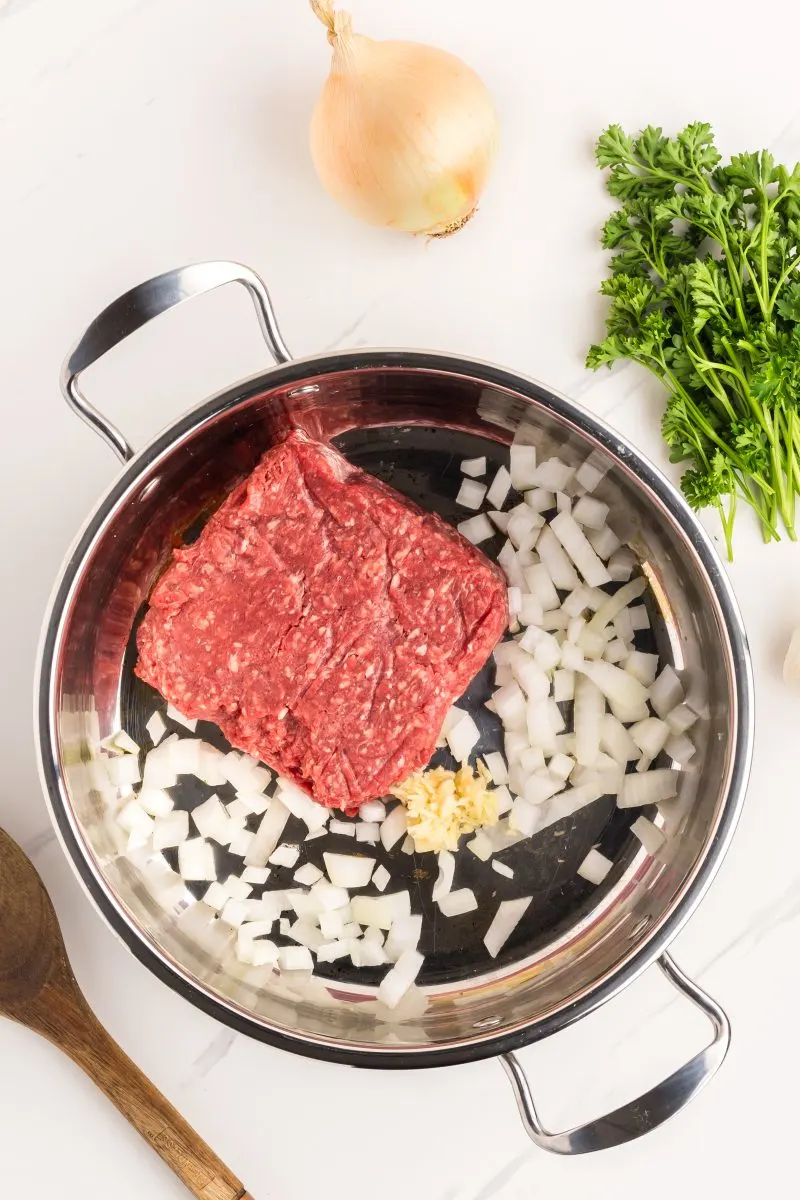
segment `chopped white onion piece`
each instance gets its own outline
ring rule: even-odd
[[[306,946],[298,945],[289,947],[281,947],[278,954],[278,963],[282,971],[313,970],[313,961],[310,950]]]
[[[294,941],[314,951],[318,950],[325,940],[319,928],[307,920],[299,920],[290,926],[288,936]]]
[[[410,909],[410,895],[408,891],[378,896],[356,896],[351,900],[352,919],[360,925],[370,926],[383,930],[392,930],[395,924],[411,916]]]
[[[293,877],[296,882],[304,886],[311,886],[323,877],[323,872],[312,863],[306,863],[295,871]]]
[[[517,491],[522,492],[534,486],[536,477],[536,450],[533,446],[518,444],[510,446],[510,476],[513,486]]]
[[[464,713],[460,721],[450,729],[446,736],[447,743],[453,755],[457,761],[464,763],[468,762],[470,754],[480,739],[480,733],[473,719],[468,713]]]
[[[348,855],[333,853],[323,853],[323,858],[327,874],[330,881],[335,887],[348,890],[368,886],[375,866],[374,859],[362,856]]]
[[[613,862],[593,847],[588,853],[577,869],[577,874],[592,884],[597,885],[602,883],[613,866]]]
[[[480,509],[487,491],[486,486],[474,480],[465,478],[462,483],[456,498],[456,503],[462,507],[474,510]]]
[[[587,626],[591,631],[600,631],[613,621],[615,617],[630,605],[633,600],[638,598],[644,591],[646,587],[646,580],[640,576],[617,590],[614,594],[607,597],[597,610]]]
[[[511,730],[524,728],[526,713],[526,703],[524,694],[516,681],[501,688],[494,693],[493,699],[496,713],[507,730]]]
[[[664,718],[672,710],[684,700],[683,688],[679,679],[673,668],[668,664],[663,669],[649,690],[649,700],[654,710],[659,717]]]
[[[558,458],[554,457],[542,462],[536,470],[534,480],[534,486],[556,493],[564,489],[575,473],[575,469],[564,463]]]
[[[290,815],[289,811],[279,799],[273,799],[261,822],[253,840],[245,856],[245,866],[250,867],[266,867],[269,858],[278,844]]]
[[[666,838],[662,831],[647,818],[642,815],[632,822],[630,830],[639,840],[648,854],[655,855],[665,842]]]
[[[547,755],[555,751],[555,736],[558,731],[554,729],[551,720],[551,710],[547,701],[529,701],[527,705],[526,721],[529,744],[532,748],[541,750]]]
[[[535,545],[543,520],[540,515],[535,513],[523,503],[511,511],[507,533],[509,539],[517,550],[530,550]]]
[[[201,837],[185,840],[178,847],[178,870],[183,879],[190,881],[212,881],[216,879],[216,873],[213,847]]]
[[[564,780],[568,779],[575,766],[575,760],[571,757],[561,753],[556,753],[550,760],[548,767],[550,774],[556,778]]]
[[[611,555],[607,565],[608,573],[613,581],[624,582],[629,580],[637,563],[636,557],[628,547],[623,547]]]
[[[247,900],[252,891],[252,885],[245,881],[243,878],[235,876],[229,876],[221,886],[225,889],[229,898],[237,900]]]
[[[568,702],[574,698],[575,676],[573,671],[565,669],[559,669],[554,672],[553,681],[553,698],[558,703]]]
[[[492,510],[502,510],[512,486],[511,475],[505,467],[501,465],[498,470],[487,492],[486,501]]]
[[[588,530],[587,537],[592,547],[600,558],[607,562],[615,552],[620,549],[621,542],[611,527],[606,525],[602,529]]]
[[[473,891],[467,888],[463,888],[442,897],[438,904],[440,911],[443,916],[450,918],[462,915],[477,909],[478,903]]]
[[[507,587],[507,597],[509,616],[513,618],[514,616],[518,615],[521,610],[521,602],[522,594],[521,589],[514,587]]]
[[[535,512],[542,513],[556,508],[556,497],[554,492],[543,488],[535,488],[525,492],[524,498],[527,505]]]
[[[605,660],[613,664],[618,664],[628,657],[628,651],[626,645],[619,638],[615,638],[607,644],[605,652],[603,656]]]
[[[610,465],[604,456],[598,451],[593,451],[578,469],[575,476],[576,482],[588,492],[593,492],[609,470]]]
[[[501,817],[511,810],[513,799],[507,786],[502,785],[492,790],[496,801],[498,817]]]
[[[462,460],[460,469],[463,474],[471,478],[477,478],[485,475],[487,467],[487,460],[485,456]]]
[[[595,552],[579,525],[569,513],[561,512],[551,522],[549,527],[590,587],[597,587],[610,582],[610,575],[602,561]]]
[[[466,848],[472,852],[479,860],[485,862],[489,860],[494,852],[494,847],[492,842],[484,830],[478,830],[470,841],[466,843]]]
[[[221,844],[230,844],[236,828],[235,822],[231,820],[226,808],[216,794],[212,794],[208,799],[194,809],[191,814],[194,823],[201,837],[213,839]]]
[[[514,879],[514,870],[506,864],[496,858],[493,859],[491,864],[493,869],[499,874],[509,879]]]
[[[510,514],[502,511],[491,510],[487,514],[492,523],[501,533],[506,534],[508,529],[508,525],[510,520]]]
[[[159,744],[167,732],[167,726],[160,712],[155,711],[147,721],[145,727],[154,747]]]
[[[365,802],[359,810],[359,818],[366,822],[382,822],[386,816],[386,807],[384,803],[379,800]]]
[[[167,791],[160,789],[142,787],[138,793],[136,798],[143,809],[152,817],[164,817],[174,809],[174,801]]]
[[[117,816],[117,820],[120,827],[130,834],[137,833],[145,839],[153,832],[155,823],[152,817],[145,810],[136,798],[128,802],[121,810]]]
[[[271,872],[267,867],[255,867],[249,866],[244,869],[241,877],[244,882],[253,885],[261,885],[266,884]]]
[[[584,495],[577,501],[572,514],[576,522],[589,529],[599,531],[605,526],[609,510],[608,505],[588,495]]]
[[[635,760],[638,756],[638,748],[628,730],[611,714],[607,712],[602,719],[600,741],[601,749],[611,757],[617,763],[623,766],[626,762]]]
[[[576,755],[577,762],[581,765],[591,767],[594,763],[599,752],[603,717],[605,710],[605,700],[600,688],[584,674],[580,674],[575,683],[574,720]]]
[[[473,544],[477,545],[495,536],[495,530],[486,515],[479,514],[462,522],[458,523],[457,528],[460,534]]]
[[[617,803],[620,808],[639,807],[659,803],[676,795],[679,772],[671,769],[657,769],[644,772],[625,775]]]
[[[546,526],[541,532],[537,542],[537,551],[542,562],[545,566],[554,585],[561,590],[572,591],[580,586],[581,581],[570,559],[550,526]]]
[[[390,881],[391,876],[387,869],[381,864],[376,869],[372,878],[372,882],[379,892],[383,892]]]
[[[376,822],[358,821],[355,826],[356,841],[372,845],[376,845],[380,839],[380,824]]]
[[[203,902],[215,911],[220,912],[224,907],[230,897],[227,888],[215,880],[209,886],[202,898]]]
[[[632,739],[643,753],[652,760],[663,750],[669,737],[669,727],[665,722],[655,718],[649,717],[631,726],[628,731]]]
[[[118,757],[107,759],[105,765],[108,777],[111,783],[116,786],[122,788],[138,783],[141,779],[141,774],[137,755],[126,755]]]
[[[388,815],[381,825],[381,841],[384,848],[389,852],[399,840],[405,836],[407,829],[406,811],[403,805],[399,803]]]
[[[695,754],[696,748],[692,740],[685,734],[670,736],[665,745],[665,751],[673,760],[682,766],[686,765]]]
[[[571,501],[569,497],[566,493],[560,491],[556,493],[556,506],[558,512],[571,512]]]
[[[421,936],[422,926],[422,914],[408,914],[396,916],[393,922],[385,943],[386,952],[391,960],[396,960],[406,951],[416,949]]]
[[[507,539],[497,557],[498,564],[503,570],[510,585],[523,588],[525,584],[523,570],[517,558],[517,552],[512,542]]]
[[[508,773],[506,761],[500,752],[491,752],[483,756],[483,760],[494,784],[499,785],[506,784],[508,777]]]
[[[408,950],[402,954],[396,963],[383,979],[378,990],[378,1000],[391,1009],[395,1008],[415,981],[424,962],[423,956],[414,950]]]
[[[405,838],[401,846],[401,852],[409,856],[413,854],[415,849],[413,837],[409,833]]]
[[[290,813],[304,822],[310,831],[320,828],[327,823],[332,811],[317,803],[301,789],[286,779],[279,777],[277,789],[275,794],[279,801],[288,809]]]
[[[639,631],[650,629],[650,621],[646,606],[642,605],[634,606],[630,609],[630,615],[633,631]]]
[[[484,943],[491,957],[496,957],[521,920],[531,903],[532,897],[528,896],[513,900],[502,901],[490,925],[484,938]]]
[[[254,967],[258,967],[277,964],[279,960],[279,949],[275,943],[267,939],[259,939],[253,943],[251,962]]]
[[[582,673],[594,682],[607,699],[612,709],[620,720],[627,721],[642,720],[648,715],[647,704],[648,693],[641,683],[623,669],[606,662],[585,662],[580,669]]]
[[[644,687],[650,687],[654,682],[658,669],[659,662],[658,655],[635,650],[630,653],[625,663],[625,670],[635,677]]]
[[[432,896],[433,901],[437,902],[451,891],[455,868],[455,858],[451,852],[445,850],[439,852],[437,856],[438,868],[438,875],[433,887]]]
[[[665,719],[672,734],[678,736],[684,733],[695,724],[698,718],[696,714],[691,710],[687,704],[679,704],[668,713]]]
[[[178,846],[187,840],[189,833],[189,813],[183,810],[176,810],[166,816],[155,820],[152,833],[154,852]]]
[[[328,825],[328,829],[330,833],[348,837],[355,837],[356,827],[354,822],[337,819],[331,819]]]
[[[234,836],[230,843],[229,849],[231,854],[245,859],[250,853],[255,842],[255,834],[245,829],[240,829]]]
[[[514,677],[524,691],[529,700],[542,700],[548,698],[550,691],[550,682],[545,669],[528,653],[521,647],[526,635],[523,636],[518,643],[518,653],[512,663],[511,669]],[[548,649],[544,647],[542,654],[547,662]],[[542,632],[531,627],[538,635]]]

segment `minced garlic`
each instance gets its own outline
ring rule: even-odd
[[[413,838],[415,850],[421,852],[456,851],[460,836],[482,826],[495,825],[498,819],[496,795],[487,786],[491,777],[484,763],[478,759],[475,774],[467,764],[455,772],[439,766],[413,774],[392,790],[392,794],[401,800],[406,808],[408,834]]]

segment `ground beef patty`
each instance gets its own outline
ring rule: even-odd
[[[446,711],[488,657],[507,624],[506,590],[499,570],[439,517],[422,511],[382,483],[350,465],[336,450],[295,433],[265,455],[256,469],[224,502],[193,545],[175,551],[173,561],[154,589],[138,634],[137,674],[188,716],[216,722],[233,745],[258,757],[309,792],[317,802],[351,812],[429,762]]]

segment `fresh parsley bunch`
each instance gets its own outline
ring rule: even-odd
[[[609,169],[608,190],[622,205],[605,224],[601,243],[615,252],[602,292],[612,300],[605,340],[590,349],[586,365],[596,368],[627,357],[651,369],[670,392],[661,428],[673,461],[689,463],[681,485],[692,508],[716,507],[722,519],[729,558],[737,499],[745,500],[759,516],[765,540],[778,539],[780,523],[795,540],[795,499],[800,487],[800,163],[791,172],[776,163],[768,151],[740,154],[723,166],[709,125],[695,122],[672,140],[652,125],[634,139],[615,124],[602,135],[597,146],[597,165]]]

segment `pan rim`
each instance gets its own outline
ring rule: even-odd
[[[706,893],[726,853],[741,814],[752,758],[754,729],[752,668],[740,612],[729,580],[708,534],[666,477],[637,448],[575,402],[532,379],[495,365],[459,355],[399,349],[340,351],[297,359],[248,377],[205,400],[161,430],[125,466],[91,511],[69,550],[48,604],[39,647],[34,698],[34,722],[39,772],[51,819],[72,867],[96,910],[137,959],[175,992],[232,1029],[278,1048],[327,1061],[372,1068],[416,1068],[458,1064],[507,1053],[557,1032],[604,1004],[652,965],[682,929]],[[580,996],[543,1017],[497,1033],[488,1031],[441,1046],[378,1047],[338,1042],[265,1024],[197,980],[165,954],[133,920],[92,859],[74,819],[54,750],[54,670],[71,592],[98,533],[144,470],[205,422],[239,405],[261,390],[314,379],[334,372],[374,369],[419,370],[467,378],[506,389],[529,402],[539,403],[618,459],[634,464],[642,485],[657,498],[680,528],[701,563],[717,605],[728,643],[738,719],[734,727],[728,788],[715,832],[672,905],[630,954]]]

